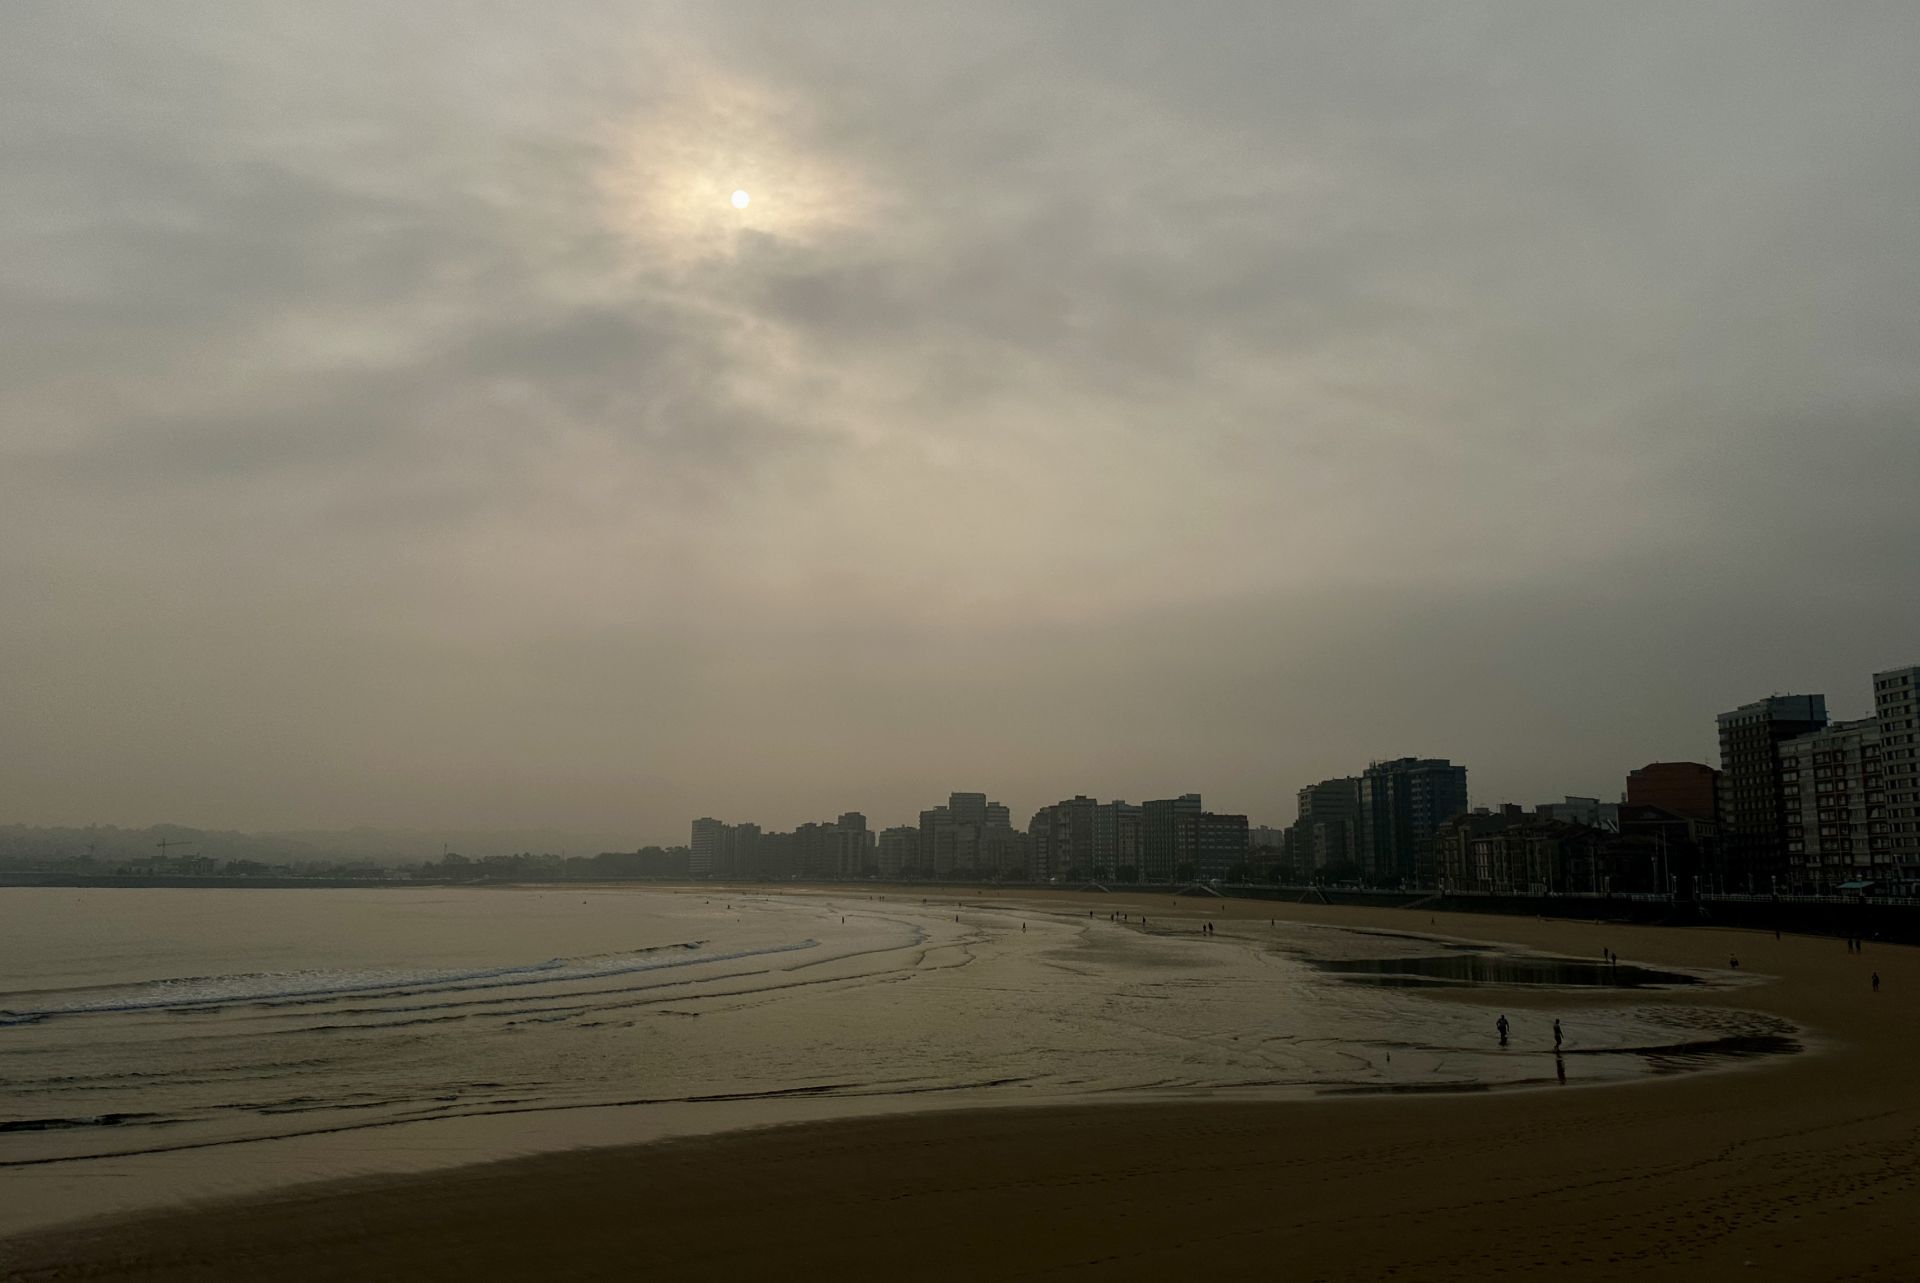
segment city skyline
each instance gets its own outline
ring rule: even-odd
[[[1692,753],[1643,754],[1596,787],[1574,788],[1563,778],[1531,792],[1481,783],[1489,773],[1474,762],[1469,804],[1475,808],[1494,807],[1526,799],[1536,802],[1559,797],[1625,798],[1627,774],[1652,763],[1721,762],[1713,724],[1709,720],[1694,738],[1705,746]],[[127,829],[173,826],[211,831],[254,831],[277,838],[385,832],[403,835],[416,842],[436,832],[434,825],[246,826],[202,822],[191,816],[105,818],[94,816],[59,821],[18,815],[0,818],[0,822],[47,828],[117,827]],[[905,823],[919,816],[925,796],[915,794],[897,813],[870,804],[857,794],[873,792],[854,785],[824,789],[819,803],[802,802],[794,812],[776,815],[736,797],[699,813],[730,816],[773,830],[791,830],[843,810],[849,801],[862,803],[862,813],[875,816],[876,831],[892,822]],[[608,840],[617,830],[566,824],[564,816],[538,830],[455,822],[447,826],[471,837],[491,830],[504,839],[540,836],[550,845],[563,836],[586,840],[579,845],[627,849]],[[1247,807],[1223,802],[1225,810],[1245,814],[1253,826],[1289,827],[1297,817],[1300,798],[1313,781],[1265,789],[1265,799]],[[1781,687],[1760,700],[1810,697],[1821,700],[1835,723],[1872,718],[1880,702],[1872,690],[1859,691],[1857,681],[1839,683],[1837,696],[1822,692],[1806,696]],[[684,846],[687,818],[681,815],[662,832],[643,837],[636,846]],[[1360,764],[1337,764],[1320,778],[1328,783],[1372,765],[1389,762],[1404,754],[1370,757]],[[1164,786],[1128,791],[1114,790],[1100,795],[1119,800],[1177,795],[1178,790]],[[1039,798],[1072,797],[1078,790],[1052,791],[1029,782],[1022,787]],[[1053,804],[1043,800],[1028,808],[1023,802],[1009,805],[1015,817]],[[1523,744],[1519,749],[1536,762],[1543,756]],[[1202,792],[1212,798],[1217,790],[1203,785]],[[1898,665],[1872,671],[1904,671]],[[1752,702],[1751,691],[1740,703]]]
[[[1472,894],[1624,894],[1689,899],[1698,895],[1911,894],[1920,887],[1920,664],[1872,672],[1872,716],[1833,719],[1824,693],[1774,694],[1716,714],[1719,765],[1661,758],[1625,772],[1618,798],[1567,792],[1558,803],[1474,800],[1465,765],[1435,758],[1374,759],[1361,772],[1325,778],[1297,789],[1293,822],[1279,826],[1208,806],[1199,792],[1129,801],[1082,794],[1041,806],[1021,828],[1012,808],[982,792],[958,791],[918,812],[919,824],[877,827],[859,809],[781,829],[731,815],[694,818],[686,845],[611,842],[590,858],[524,848],[488,853],[477,867],[464,852],[421,864],[413,876],[457,878],[473,867],[484,877],[686,876],[698,880],[1179,884],[1351,884]],[[259,834],[281,864],[253,859],[245,833],[31,828],[0,828],[0,860],[26,872],[190,877],[287,875],[292,864],[339,855],[325,834]],[[376,851],[382,835],[366,830],[354,836],[360,856]],[[204,842],[226,849],[227,863],[198,849]]]

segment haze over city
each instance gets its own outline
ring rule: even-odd
[[[0,820],[37,824],[566,829],[684,843],[690,817],[722,813],[782,826],[856,807],[889,824],[964,788],[1028,810],[1082,790],[1137,799],[1203,789],[1212,806],[1283,824],[1296,788],[1383,757],[1435,754],[1469,766],[1475,802],[1616,794],[1624,771],[1655,759],[1715,760],[1714,714],[1774,691],[1824,691],[1839,717],[1872,711],[1863,675],[1912,660],[1920,627],[1919,157],[1914,9],[1497,5],[1302,11],[1216,5],[1203,25],[1171,6],[603,7],[487,12],[436,4],[286,8],[57,4],[10,14],[0,197]]]

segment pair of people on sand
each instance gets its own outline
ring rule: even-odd
[[[1499,1017],[1496,1023],[1500,1046],[1505,1046],[1509,1044],[1510,1026],[1507,1016],[1503,1013]],[[1563,1044],[1564,1036],[1560,1020],[1556,1018],[1553,1023],[1553,1035],[1556,1054],[1560,1052]]]

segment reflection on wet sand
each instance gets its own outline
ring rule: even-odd
[[[67,892],[39,906],[49,940],[78,941],[65,964],[44,940],[33,953],[41,972],[0,997],[3,1169],[24,1195],[0,1212],[0,1228],[70,1210],[86,1190],[138,1202],[231,1191],[238,1172],[277,1182],[478,1161],[513,1153],[821,1117],[932,1108],[1081,1101],[1304,1098],[1328,1093],[1449,1092],[1632,1080],[1796,1050],[1798,1030],[1773,1016],[1662,1000],[1663,991],[1710,987],[1681,972],[1596,964],[1395,933],[1105,912],[1053,902],[979,904],[874,895],[770,894],[741,890],[726,898],[656,892],[453,891],[424,896],[361,892],[128,892],[103,903]],[[1573,991],[1638,990],[1636,1000],[1582,1007],[1552,1068],[1550,1019],[1515,1011],[1511,1047],[1495,1042],[1498,994],[1559,989]],[[181,908],[212,916],[234,906],[213,955],[179,971]],[[109,974],[81,928],[60,914],[93,914],[115,942]],[[1485,993],[1441,1002],[1407,989],[1439,985]]]
[[[1696,976],[1628,964],[1618,965],[1508,952],[1464,952],[1442,955],[1389,958],[1313,959],[1313,966],[1366,983],[1406,987],[1427,985],[1528,986],[1628,989],[1686,986],[1701,983]]]

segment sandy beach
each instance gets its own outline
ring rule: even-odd
[[[1920,963],[1912,949],[1872,945],[1859,957],[1833,939],[1393,911],[1107,895],[1084,903],[1146,912],[1169,925],[1271,917],[1507,943],[1584,958],[1610,947],[1627,961],[1713,969],[1738,956],[1742,973],[1767,983],[1662,998],[1763,1011],[1794,1021],[1809,1034],[1809,1050],[1729,1069],[1615,1086],[1285,1101],[982,1109],[813,1123],[619,1149],[581,1150],[429,1174],[304,1187],[283,1195],[45,1231],[0,1243],[0,1274],[9,1279],[453,1279],[1162,1277],[1190,1269],[1298,1279],[1863,1279],[1920,1277],[1920,1234],[1911,1216],[1920,1175],[1920,1090],[1913,1078]],[[1502,996],[1532,1031],[1619,997],[1552,990]],[[1032,903],[1058,913],[1076,902],[1047,896]]]

